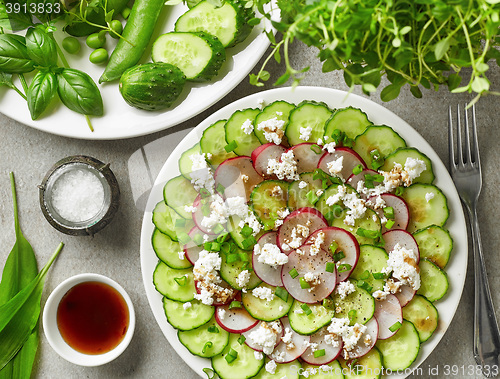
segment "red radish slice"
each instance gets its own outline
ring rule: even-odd
[[[344,359],[353,359],[360,358],[365,355],[370,351],[371,351],[377,341],[378,335],[378,323],[375,317],[373,317],[365,324],[366,330],[360,338],[357,344],[349,351],[343,351]]]
[[[192,239],[185,245],[184,245],[183,249],[185,253],[185,257],[190,261],[190,263],[194,265],[197,260],[198,260],[200,252],[204,249],[197,245],[194,241],[196,235],[200,235],[202,241],[204,233],[196,226],[195,226],[188,232],[188,236]],[[213,239],[213,237],[209,239]]]
[[[342,350],[343,345],[342,338],[338,336],[335,341],[337,345],[335,346],[331,344],[325,342],[325,330],[321,330],[310,336],[310,344],[318,344],[315,346],[310,346],[301,357],[306,363],[314,365],[322,365],[327,364],[331,362],[336,359],[340,354]],[[325,350],[325,355],[318,357],[314,357],[314,351],[318,350]]]
[[[231,333],[243,333],[251,329],[257,325],[259,321],[253,318],[243,307],[239,308],[234,308],[230,310],[228,305],[216,306],[215,317],[218,324],[225,330]]]
[[[314,208],[304,207],[294,211],[285,218],[278,231],[278,245],[285,254],[289,254],[294,249],[302,245],[303,243],[310,234],[317,230],[328,226],[327,222],[322,213]]]
[[[416,292],[411,286],[407,285],[403,285],[400,287],[400,291],[395,294],[395,295],[398,299],[400,303],[401,307],[403,307],[409,303],[413,298],[415,296]]]
[[[382,194],[380,196],[385,203],[385,207],[392,207],[394,211],[394,225],[389,229],[386,228],[383,223],[382,232],[384,233],[389,230],[406,229],[409,223],[410,215],[408,207],[406,203],[402,198],[392,194]],[[378,196],[373,196],[369,198],[369,203],[366,204],[376,211],[381,219],[385,217],[384,214],[383,208],[375,209],[374,204],[375,206]]]
[[[412,235],[408,232],[404,230],[391,230],[384,233],[382,236],[385,243],[384,247],[387,253],[390,254],[390,252],[394,250],[394,247],[398,244],[403,247],[409,250],[413,250],[417,258],[416,263],[419,264],[420,256],[417,242]]]
[[[338,250],[343,252],[345,256],[336,264],[341,265],[348,265],[352,268],[344,272],[337,272],[337,283],[341,282],[347,279],[352,271],[355,269],[360,253],[359,245],[355,237],[349,232],[343,229],[335,227],[328,227],[319,230],[313,233],[306,242],[306,244],[312,243],[317,234],[321,232],[325,233],[324,243],[322,245],[327,251],[334,240],[338,246]]]
[[[204,206],[200,195],[197,196],[193,204],[196,209],[193,215],[193,220],[195,224],[203,233],[208,234],[214,234],[211,228],[203,226],[203,219],[206,217],[203,213],[205,208],[207,212],[211,212],[211,204],[215,201],[219,202],[224,203],[224,199],[218,194],[206,198],[207,202]],[[221,225],[225,227],[225,224],[221,224]]]
[[[272,266],[268,264],[259,261],[259,255],[254,253],[252,257],[252,263],[254,272],[261,280],[270,285],[275,286],[282,286],[281,273],[281,266]],[[267,244],[277,245],[277,232],[268,232],[260,237],[257,243],[261,249]]]
[[[402,309],[399,301],[395,295],[389,294],[385,300],[380,301],[376,299],[375,305],[375,309],[374,316],[378,322],[378,328],[379,332],[378,337],[380,339],[386,339],[394,335],[398,330],[392,331],[389,329],[398,322],[402,324],[403,320]]]
[[[351,176],[354,168],[355,167],[361,164],[366,169],[366,165],[362,158],[353,150],[349,148],[343,147],[337,147],[333,153],[328,153],[323,156],[318,164],[318,168],[322,169],[326,173],[333,175],[328,168],[328,163],[335,161],[343,157],[343,163],[341,171],[338,175],[345,179],[345,180]]]
[[[226,160],[219,165],[215,172],[214,177],[215,181],[216,190],[219,184],[224,188],[224,197],[226,198],[240,196],[244,197],[248,203],[252,191],[259,183],[263,181],[263,177],[256,172],[254,168],[250,157],[246,156],[238,156],[240,157],[231,158]]]
[[[297,333],[291,328],[287,317],[281,318],[283,330],[289,330],[291,334],[289,345],[282,341],[280,343],[269,357],[278,363],[288,363],[293,361],[299,357],[305,352],[309,345],[310,340],[310,336],[302,335]],[[287,347],[291,347],[290,349]]]
[[[312,143],[301,143],[290,148],[288,151],[292,150],[294,153],[295,160],[297,163],[297,173],[312,172],[317,168],[320,160],[325,154],[322,150],[322,147],[316,144]],[[319,154],[315,152],[319,152]]]
[[[276,178],[276,174],[269,175],[267,172],[268,163],[270,159],[274,159],[278,161],[281,159],[281,155],[286,152],[286,148],[280,145],[276,145],[273,143],[269,143],[260,146],[253,151],[251,157],[255,171],[260,175],[267,178]]]
[[[366,199],[367,199],[369,195],[365,194],[363,190],[359,189],[358,188],[358,183],[361,181],[366,182],[365,174],[366,175],[376,175],[380,174],[376,171],[369,169],[365,169],[358,174],[349,176],[346,182],[346,183],[350,185],[360,194],[361,198]],[[363,184],[363,188],[365,191],[369,191],[369,189],[365,188]],[[380,183],[374,182],[375,186],[376,185]]]
[[[283,265],[281,275],[284,286],[292,297],[300,302],[309,303],[315,303],[324,299],[332,293],[336,285],[336,271],[334,262],[331,254],[321,249],[314,256],[311,251],[311,245],[304,245],[288,255],[289,260],[287,264]],[[315,280],[313,282],[309,281],[310,288],[301,288],[301,279],[307,279],[307,275],[312,275]],[[332,268],[333,272],[326,271],[326,266],[329,261],[333,263]],[[298,275],[294,277],[290,274],[290,270],[296,270]]]
[[[245,338],[245,343],[252,349],[260,352],[269,350],[269,354],[273,351],[276,346],[281,342],[281,338],[283,335],[283,327],[280,319],[269,323],[263,322],[259,322],[252,328],[242,334]],[[252,336],[256,334],[258,335],[262,333],[270,333],[274,335],[274,343],[264,346],[255,341]]]
[[[217,301],[215,301],[215,295],[214,297],[214,301],[212,305],[215,306],[219,306],[229,304],[239,293],[239,292],[233,289],[228,283],[223,280],[217,285],[219,286],[228,289],[232,291],[232,295],[228,296],[227,300],[223,302]],[[199,287],[199,282],[196,280],[194,281],[196,293],[200,295],[201,291]]]

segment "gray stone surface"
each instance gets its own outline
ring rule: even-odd
[[[40,266],[44,264],[61,240],[67,245],[51,270],[46,283],[42,304],[54,287],[66,278],[79,273],[90,272],[104,274],[118,281],[129,293],[135,305],[137,320],[135,335],[129,347],[121,357],[103,367],[85,368],[68,363],[53,351],[42,332],[34,378],[197,378],[195,374],[172,349],[155,322],[147,300],[141,276],[139,243],[143,210],[134,205],[140,187],[136,182],[145,175],[137,169],[129,170],[128,163],[132,154],[143,146],[167,135],[164,157],[158,157],[159,162],[163,162],[175,145],[188,131],[213,112],[231,102],[261,89],[250,86],[247,79],[216,105],[191,120],[168,130],[148,136],[126,140],[110,141],[84,141],[50,135],[18,123],[4,116],[0,115],[0,246],[0,263],[2,267],[14,241],[12,207],[8,172],[14,171],[16,175],[21,225],[25,234],[33,246]],[[68,237],[52,229],[43,217],[39,207],[37,186],[48,169],[59,159],[73,154],[86,154],[111,163],[111,167],[118,179],[122,193],[120,209],[113,223],[93,238]],[[479,210],[486,261],[496,309],[500,310],[500,284],[498,250],[500,236],[497,231],[499,208],[496,197],[498,193],[500,148],[498,144],[500,133],[498,114],[500,98],[491,96],[481,100],[477,106],[480,144],[484,173],[484,185]],[[468,365],[475,365],[472,355],[473,323],[473,276],[470,268],[462,299],[455,317],[448,331],[432,355],[423,363],[424,377],[477,377],[468,373]],[[446,165],[447,161],[447,124],[446,111],[449,104],[463,103],[469,99],[468,94],[452,95],[444,91],[425,91],[423,99],[416,99],[405,89],[398,99],[384,105],[412,125],[432,145]],[[342,89],[347,89],[339,72],[323,74],[313,51],[298,43],[291,47],[291,63],[297,67],[312,65],[302,84]],[[465,374],[444,376],[444,365],[464,366]],[[495,89],[499,91],[500,73],[499,67],[493,67],[490,74]],[[268,69],[276,79],[283,71],[282,67],[271,62]],[[439,376],[428,375],[428,367],[441,367]],[[382,103],[377,94],[370,98],[377,103]],[[263,89],[272,88],[270,82]],[[473,262],[469,257],[469,268]]]

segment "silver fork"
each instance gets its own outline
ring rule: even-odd
[[[472,130],[470,130],[470,122],[467,107],[464,111],[464,118],[465,130],[462,138],[461,117],[460,105],[457,109],[457,118],[456,127],[454,127],[451,105],[449,111],[449,148],[450,172],[460,197],[468,213],[470,222],[474,256],[475,294],[474,325],[474,357],[478,365],[482,367],[483,374],[488,378],[494,373],[498,372],[500,348],[500,334],[492,302],[485,266],[476,209],[477,202],[482,186],[482,180],[475,114],[475,106],[472,107]],[[456,145],[454,141],[454,133],[456,137]]]

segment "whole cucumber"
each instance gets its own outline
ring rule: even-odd
[[[165,0],[136,0],[133,5],[131,12],[120,39],[109,60],[104,72],[99,80],[100,83],[112,81],[120,78],[124,71],[138,63],[142,56],[150,40]]]

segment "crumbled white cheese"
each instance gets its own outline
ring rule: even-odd
[[[183,309],[186,310],[190,308],[191,308],[192,305],[191,302],[187,302],[183,303]]]
[[[194,153],[189,156],[192,162],[192,171],[195,171],[207,168],[208,166],[207,162],[206,161],[206,154]]]
[[[263,300],[272,301],[274,298],[274,294],[272,290],[270,288],[266,287],[257,287],[252,290],[252,295]]]
[[[419,268],[417,264],[418,257],[416,252],[412,249],[407,249],[398,243],[394,246],[393,250],[389,253],[389,258],[387,262],[387,267],[383,268],[381,272],[388,274],[392,272],[392,276],[404,284],[410,285],[414,290],[418,290],[420,287],[420,281]]]
[[[254,356],[256,360],[262,360],[264,357],[263,353],[258,351],[254,351]]]
[[[243,174],[242,173],[240,177],[244,183],[247,183],[249,179],[248,175]]]
[[[310,249],[310,255],[313,256],[317,255],[319,252],[323,243],[324,243],[325,239],[325,234],[323,231],[319,231],[313,239],[314,241],[311,246]]]
[[[267,167],[267,174],[271,175],[274,174],[281,180],[285,179],[294,180],[299,180],[299,177],[297,173],[297,163],[294,158],[294,154],[293,149],[281,154],[281,161],[274,159],[269,159]]]
[[[408,174],[411,180],[413,180],[420,176],[421,173],[426,170],[426,166],[425,162],[417,158],[417,159],[410,157],[408,157],[404,165],[404,169]]]
[[[281,197],[283,195],[283,191],[281,187],[279,186],[275,186],[271,191],[271,196],[276,197]]]
[[[321,282],[320,278],[318,273],[314,272],[306,272],[304,275],[304,280],[309,283],[312,287],[319,285]]]
[[[228,212],[226,207],[224,201],[220,195],[216,194],[211,197],[210,204],[210,211],[211,211],[209,216],[204,216],[201,222],[201,226],[207,229],[207,230],[211,230],[215,225],[219,224],[223,225],[227,222]]]
[[[372,296],[377,300],[381,301],[386,300],[387,296],[391,293],[385,291],[379,290],[372,292]]]
[[[345,282],[340,282],[336,287],[336,293],[339,294],[341,300],[343,300],[350,294],[354,292],[355,292],[355,288],[352,282],[348,281],[343,281]]]
[[[241,288],[246,287],[250,279],[251,275],[249,271],[248,270],[244,270],[240,272],[236,280],[237,285]]]
[[[320,146],[323,145],[324,142],[323,139],[319,138],[318,139],[316,144]]]
[[[343,162],[344,156],[340,156],[340,157],[327,163],[327,168],[330,174],[336,176],[340,176],[340,174],[343,168]]]
[[[216,311],[218,311],[218,315],[220,320],[224,320],[226,315],[226,310],[222,308],[220,308]]]
[[[325,150],[329,153],[334,153],[336,145],[334,141],[327,143],[323,146],[323,150]],[[325,136],[325,140],[326,142],[326,138]]]
[[[335,336],[331,334],[326,334],[324,337],[324,341],[325,343],[333,346],[334,347],[339,347],[340,345],[340,340]]]
[[[429,192],[425,194],[426,203],[427,202],[428,202],[434,198],[435,196],[436,195],[432,192]]]
[[[275,117],[270,119],[263,121],[257,125],[257,131],[264,131],[264,137],[267,141],[272,142],[277,145],[281,144],[283,136],[284,136],[284,132],[283,128],[286,122],[277,118],[279,117]],[[280,116],[281,112],[277,112],[277,115]]]
[[[391,278],[389,278],[384,285],[384,286],[383,290],[389,293],[394,294],[399,293],[403,284],[399,281],[395,281]]]
[[[298,186],[299,186],[300,189],[302,189],[306,187],[307,186],[307,182],[303,181],[300,181]]]
[[[271,360],[265,365],[265,369],[269,374],[274,375],[276,371],[277,365],[275,361],[274,360]]]
[[[289,212],[288,208],[277,209],[277,214],[278,218],[275,221],[274,229],[276,230],[283,224],[283,220],[290,214],[290,210]]]
[[[258,99],[257,100],[257,106],[260,108],[258,109],[263,109],[265,102],[265,100],[261,98],[260,98]]]
[[[346,360],[348,356],[348,352],[352,350],[356,345],[362,336],[366,332],[367,326],[357,323],[353,326],[349,326],[349,318],[337,318],[333,317],[331,324],[327,327],[328,332],[332,334],[334,338],[341,337],[344,343],[343,350],[344,357]]]
[[[286,329],[285,327],[285,332],[281,339],[285,344],[288,344],[292,342],[292,340],[293,334],[291,329],[287,327]]]
[[[300,139],[307,142],[311,138],[312,128],[313,127],[308,126],[306,127],[300,127],[299,134],[300,132],[299,139]]]
[[[242,131],[246,134],[248,135],[252,133],[254,129],[253,123],[252,120],[248,119],[244,121],[241,127]]]
[[[196,211],[196,207],[192,206],[190,206],[186,205],[185,207],[184,205],[184,211],[188,213],[194,213]]]
[[[233,294],[233,290],[228,288],[224,288],[219,285],[222,281],[218,273],[220,269],[222,260],[217,252],[210,252],[203,250],[199,253],[199,257],[193,268],[194,279],[197,283],[200,293],[195,293],[194,298],[201,301],[204,305],[212,305],[215,300],[222,303],[227,301]]]
[[[302,314],[304,313],[303,309],[299,308],[293,311],[295,312],[293,313],[298,314]]]
[[[258,327],[252,330],[249,334],[247,338],[254,344],[261,348],[265,354],[271,354],[273,351],[277,341],[278,336],[282,334],[282,329],[281,325],[278,321],[274,321],[269,323],[265,322],[261,322]]]
[[[259,244],[254,245],[254,253],[258,258],[258,262],[263,263],[275,267],[283,265],[288,262],[288,256],[281,252],[280,248],[276,245],[271,243],[267,243],[261,248]]]
[[[308,237],[309,235],[309,228],[300,224],[298,225],[292,229],[291,236],[291,240],[285,240],[285,243],[290,247],[295,249],[299,248],[302,244],[304,239]]]

